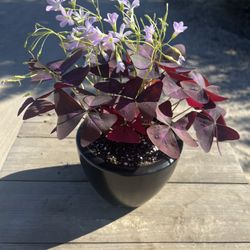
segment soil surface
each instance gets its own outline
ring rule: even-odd
[[[156,146],[152,144],[148,138],[142,138],[141,143],[137,144],[119,143],[108,140],[103,136],[89,146],[88,150],[95,156],[102,159],[105,163],[105,165],[110,166],[111,169],[116,168],[121,170],[125,170],[134,171],[141,167],[150,167],[150,165],[158,162],[163,159],[168,160],[170,165],[174,160],[167,157],[165,154],[158,150]]]

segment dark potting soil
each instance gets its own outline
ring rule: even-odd
[[[163,159],[170,164],[175,160],[169,158],[154,145],[151,142],[148,138],[142,138],[141,143],[139,144],[117,143],[109,140],[104,137],[101,137],[87,148],[91,153],[97,157],[102,159],[106,163],[104,164],[111,167],[109,168],[116,168],[125,170],[129,170],[133,171],[141,167],[150,167],[150,165],[158,162]]]

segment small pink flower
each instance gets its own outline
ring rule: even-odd
[[[66,0],[47,0],[47,3],[50,4],[46,6],[46,11],[60,11],[62,7],[61,3],[65,1]]]
[[[112,37],[114,36],[110,33],[105,37],[103,39],[103,44],[104,48],[109,50],[114,51],[115,49],[115,44],[120,41],[118,38]]]
[[[114,12],[115,13],[108,13],[107,16],[109,18],[105,18],[104,21],[109,23],[113,28],[116,27],[116,23],[119,16],[118,14]]]
[[[145,40],[150,43],[154,42],[153,41],[153,35],[155,32],[155,30],[153,24],[152,24],[149,26],[146,25],[144,29],[145,35],[146,33],[145,38]]]
[[[185,31],[188,27],[186,26],[184,26],[184,22],[182,21],[180,22],[175,22],[173,23],[174,33],[176,36]]]
[[[73,10],[70,10],[66,12],[64,8],[61,9],[61,14],[63,15],[57,15],[56,17],[56,21],[57,19],[60,23],[60,27],[62,27],[62,28],[66,26],[67,24],[71,26],[75,25],[74,24],[74,22],[71,16],[72,16],[73,12]]]

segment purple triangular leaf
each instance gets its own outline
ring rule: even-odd
[[[188,117],[184,117],[173,123],[171,127],[172,129],[175,133],[183,142],[192,147],[197,147],[198,145],[195,140],[191,137],[189,133],[188,133],[186,128],[187,128],[189,122]]]
[[[118,94],[120,93],[123,88],[122,84],[118,81],[114,79],[109,79],[108,81],[104,82],[99,82],[94,85],[95,88],[105,93]]]
[[[30,97],[26,99],[18,111],[18,116],[25,110],[27,106],[28,106],[35,101],[32,97]]]
[[[55,109],[55,105],[53,103],[43,99],[37,99],[28,107],[24,114],[23,119],[24,120],[26,120],[34,117],[52,110]]]
[[[114,99],[110,96],[106,96],[102,95],[94,96],[90,95],[92,96],[85,96],[83,100],[89,107],[98,107],[103,105],[107,105]]]
[[[162,91],[163,84],[162,81],[158,81],[158,82],[148,87],[144,90],[142,92],[137,98],[137,102],[158,102],[160,98]]]
[[[96,66],[90,68],[90,72],[94,74],[95,75],[100,76],[104,78],[109,78],[110,74],[109,73],[109,64],[107,63],[105,64],[104,64]]]
[[[197,114],[197,115],[193,124],[193,126],[196,132],[196,136],[198,140],[200,145],[205,152],[209,152],[211,148],[215,134],[215,130],[216,128],[214,122],[204,115],[202,114]]]
[[[57,136],[60,140],[65,138],[74,130],[81,120],[84,114],[84,112],[82,109],[81,111],[75,112],[70,113],[58,116],[56,131],[57,131]]]
[[[82,124],[81,125],[80,129],[81,141],[81,145],[82,147],[86,147],[95,141],[102,135],[102,131],[100,130],[89,116],[90,115],[86,115]]]
[[[118,111],[120,115],[128,121],[132,121],[133,120],[138,116],[139,112],[139,111],[136,105],[135,101],[121,97],[118,102],[115,108]]]
[[[232,140],[236,140],[240,139],[240,136],[238,132],[231,128],[220,124],[217,124],[216,129],[216,134],[217,140],[221,142],[222,141]]]
[[[199,103],[204,104],[208,103],[209,100],[203,88],[202,88],[197,84],[193,82],[189,81],[183,81],[180,83],[185,93],[195,101]]]
[[[138,92],[140,89],[143,82],[143,79],[139,78],[140,77],[136,77],[134,78],[133,78],[127,82],[123,85],[124,87],[123,92],[122,90],[122,95],[125,96],[135,99],[138,93]]]
[[[153,125],[147,129],[147,132],[148,136],[154,145],[158,147],[161,151],[170,157],[175,159],[179,158],[180,154],[180,149],[175,135],[170,128],[170,127],[163,125]]]
[[[74,113],[80,111],[84,110],[83,109],[78,103],[79,102],[75,101],[73,97],[67,94],[64,90],[60,89],[58,90],[56,90],[54,95],[55,103],[55,109],[58,116],[67,114]]]
[[[158,106],[160,112],[164,115],[168,117],[172,117],[173,116],[172,105],[170,101],[166,101],[162,103]]]
[[[90,114],[89,112],[89,117],[100,130],[100,131],[105,132],[106,132],[115,124],[117,120],[117,116],[113,114],[105,113],[100,114],[95,112],[91,112]]]
[[[78,50],[74,51],[72,55],[65,60],[62,64],[60,68],[62,72],[63,73],[76,63],[82,56],[83,54],[83,50],[81,49],[76,49]]]
[[[72,70],[66,74],[62,77],[63,82],[74,85],[74,86],[78,86],[82,83],[89,72],[89,66],[87,66],[83,68],[83,67],[76,68]]]
[[[163,81],[163,90],[164,94],[168,96],[169,97],[181,100],[182,99],[184,99],[188,97],[187,94],[184,93],[183,89],[176,84],[171,78],[166,76],[162,81]]]
[[[156,113],[157,103],[155,102],[143,102],[141,103],[137,103],[137,105],[141,113],[142,117],[143,120],[146,121],[150,122],[151,121],[156,117]]]
[[[113,141],[120,143],[127,143],[136,144],[140,143],[140,136],[136,131],[135,133],[134,129],[126,125],[118,125],[114,127],[113,130],[108,133],[106,137],[110,140]]]

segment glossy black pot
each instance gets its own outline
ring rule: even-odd
[[[120,170],[113,171],[106,167],[104,161],[91,153],[87,148],[83,148],[80,143],[80,134],[78,129],[77,137],[76,140],[81,163],[85,173],[90,182],[98,193],[109,202],[114,205],[129,207],[138,207],[153,197],[157,193],[158,193],[173,173],[177,163],[177,160],[169,159],[167,156],[156,163],[155,163],[150,166],[138,168],[135,172]]]

